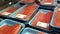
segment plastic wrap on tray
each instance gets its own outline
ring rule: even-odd
[[[48,10],[40,9],[38,13],[36,15],[30,22],[29,24],[32,26],[42,29],[47,31],[51,30],[50,23],[53,13],[53,11]]]
[[[60,15],[59,17],[60,13],[60,4],[57,4],[57,8],[56,6],[55,11],[52,19],[50,24],[51,26],[56,28],[60,28],[60,23],[59,25],[60,21]]]
[[[60,13],[60,6],[57,6],[54,13],[51,23],[51,26],[56,28],[60,28],[60,15],[59,17]]]
[[[1,13],[1,15],[7,16],[14,12],[19,8],[17,7],[9,7],[11,8],[7,9],[7,11]]]
[[[12,20],[7,19],[0,22],[0,34],[19,34],[21,31],[24,25],[20,23],[16,22]]]
[[[31,19],[33,17],[31,16],[35,16],[33,15],[37,12],[38,6],[32,5],[25,5],[27,6],[23,7],[23,9],[19,12],[16,14],[14,18],[21,19],[19,20],[27,21]]]
[[[1,12],[1,15],[6,16],[8,16],[13,13],[24,5],[18,3],[16,4],[15,4],[9,7],[5,10]]]
[[[52,25],[56,26],[60,26],[60,23],[59,25],[60,21],[60,15],[59,17],[60,13],[60,12],[56,12],[55,19],[54,20],[54,24]]]

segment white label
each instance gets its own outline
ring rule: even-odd
[[[2,15],[8,15],[12,13],[6,12],[2,12]]]
[[[27,16],[22,14],[17,14],[16,17],[19,18],[25,18]]]
[[[46,28],[49,26],[47,23],[39,22],[38,21],[36,25],[39,26]]]
[[[53,4],[51,3],[43,3],[46,4]]]

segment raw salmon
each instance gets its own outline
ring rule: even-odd
[[[22,25],[20,24],[14,24],[16,25],[12,26],[7,30],[6,30],[5,34],[18,34],[20,31],[22,27]]]
[[[59,11],[57,12],[56,12],[54,20],[54,24],[53,22],[54,26],[59,26],[60,28],[60,15],[59,17],[60,13]]]
[[[0,28],[0,34],[18,34],[22,27],[22,25],[20,24],[16,24],[12,26],[6,25]]]
[[[18,14],[17,13],[15,17],[18,18],[25,20],[29,20],[34,12],[37,12],[34,10],[38,7],[36,6],[30,6],[32,5],[24,7]]]
[[[9,8],[6,12],[12,13],[13,12],[17,10],[19,8],[17,7],[13,7]]]
[[[3,33],[10,28],[8,27],[10,26],[6,25],[0,28],[0,34],[4,34]]]
[[[49,12],[45,13],[46,12],[40,12],[36,17],[34,21],[32,23],[33,26],[37,26],[43,28],[50,29],[49,25],[52,17],[53,12]]]

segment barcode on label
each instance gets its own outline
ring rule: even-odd
[[[25,18],[27,16],[22,14],[17,14],[16,17],[19,18]]]
[[[2,12],[2,15],[8,15],[12,13],[6,12]]]
[[[41,22],[37,22],[37,24],[35,25],[40,26],[46,28],[49,26],[47,23]]]

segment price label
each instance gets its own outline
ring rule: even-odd
[[[6,12],[2,12],[2,15],[8,15],[12,13]]]
[[[50,25],[49,24],[42,22],[37,22],[37,24],[35,25],[46,28]]]
[[[16,17],[19,18],[25,18],[27,16],[22,14],[17,14]]]

